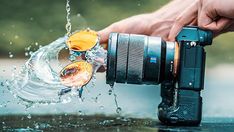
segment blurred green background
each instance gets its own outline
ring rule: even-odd
[[[65,8],[66,0],[1,0],[0,3],[0,47],[0,57],[5,58],[9,57],[9,51],[14,55],[14,58],[20,58],[25,57],[25,47],[31,46],[35,48],[37,44],[42,45],[48,44],[59,37],[63,36],[66,32],[65,28],[66,18],[66,12]],[[71,0],[71,13],[73,28],[72,26],[73,31],[79,29],[89,27],[96,30],[99,30],[105,27],[114,22],[133,15],[147,12],[151,12],[159,8],[165,4],[169,2],[169,0],[100,0]],[[218,37],[214,41],[214,45],[207,48],[208,56],[207,60],[208,62],[208,66],[212,66],[216,64],[223,63],[234,63],[234,47],[233,43],[234,33],[229,33]]]

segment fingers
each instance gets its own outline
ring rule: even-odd
[[[201,0],[198,12],[198,25],[199,27],[213,31],[213,32],[215,35],[216,36],[222,33],[227,31],[230,27],[232,24],[232,20],[228,18],[220,16],[218,14],[215,6],[212,6],[212,3],[210,3],[206,1]]]
[[[111,28],[111,26],[108,27],[100,31],[98,31],[98,33],[100,37],[100,44],[102,44],[107,43],[109,35],[112,31]]]
[[[119,21],[121,22],[117,22],[112,24],[104,29],[100,31],[98,31],[98,33],[100,37],[100,44],[103,44],[108,42],[109,34],[113,32],[121,32],[126,28],[125,25],[125,21]]]
[[[192,23],[191,21],[189,25],[192,26],[197,25],[198,24],[197,20],[199,19],[195,18],[194,19],[193,21],[192,19]]]
[[[229,28],[229,31],[234,31],[234,21],[233,19],[232,23]]]
[[[201,26],[206,29],[212,30],[213,32],[218,33],[222,31],[223,30],[224,30],[231,25],[231,20],[226,18],[221,18],[217,21],[214,21],[206,25]]]
[[[212,12],[212,9],[209,8],[211,7],[202,7],[201,8],[202,4],[199,9],[198,12],[198,26],[202,28],[204,28],[208,25],[212,23],[214,19],[214,18],[218,15]]]
[[[180,14],[177,18],[174,24],[171,29],[170,33],[169,34],[169,39],[170,41],[174,41],[175,39],[175,38],[182,28],[184,26],[189,24],[193,22],[194,23],[195,23],[197,15],[198,10],[197,1],[193,3]]]
[[[199,0],[198,5],[197,3],[198,8],[198,12],[197,23],[198,21],[197,26],[199,22],[199,19],[198,19],[201,15],[202,6],[203,4],[203,0]]]

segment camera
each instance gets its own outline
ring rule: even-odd
[[[118,33],[110,33],[108,44],[107,60],[106,83],[112,85],[115,83],[119,83],[140,84],[161,85],[161,96],[162,100],[158,107],[158,117],[161,122],[168,125],[200,125],[202,114],[202,98],[200,93],[204,88],[205,61],[206,57],[206,53],[204,47],[212,44],[212,40],[213,36],[211,31],[201,29],[197,27],[187,26],[182,28],[182,29],[177,36],[175,42],[166,42],[160,37],[154,37],[142,35]]]

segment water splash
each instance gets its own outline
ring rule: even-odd
[[[73,88],[64,94],[60,94],[60,92],[70,88],[64,86],[61,82],[59,73],[65,65],[63,61],[59,60],[59,55],[60,51],[66,48],[66,41],[68,37],[66,36],[58,39],[50,44],[40,48],[35,52],[31,54],[31,56],[22,68],[19,74],[14,74],[13,78],[10,83],[10,90],[14,95],[16,97],[31,105],[35,103],[45,103],[43,104],[52,103],[66,103],[70,102],[72,97],[76,96],[81,98],[81,94],[83,90],[82,88]],[[95,81],[96,79],[95,74],[100,66],[105,65],[107,52],[98,44],[95,47],[85,53],[86,61],[92,64],[94,70],[92,80],[89,82],[93,84],[91,87],[95,87]],[[31,48],[27,47],[27,50]]]
[[[28,61],[25,64],[21,70],[19,74],[15,74],[11,82],[10,90],[14,93],[14,95],[23,100],[27,102],[39,103],[54,102],[61,102],[59,95],[58,97],[58,92],[65,87],[60,83],[58,72],[62,69],[62,65],[58,59],[59,53],[64,47],[65,49],[65,41],[67,38],[66,36],[61,38],[60,38],[48,45],[41,48],[32,54]]]
[[[70,8],[71,10],[70,5],[70,0],[67,0],[66,6],[66,10],[67,14],[66,17],[67,22],[65,27],[67,32],[67,36],[70,36],[71,34],[71,30],[72,24],[71,26],[70,12]]]

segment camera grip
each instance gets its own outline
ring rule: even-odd
[[[162,95],[162,101],[158,107],[158,117],[160,121],[168,125],[188,125],[192,126],[199,125],[201,121],[202,105],[202,99],[200,95],[200,91],[188,90],[182,90],[174,89],[179,91],[173,91],[175,97],[176,95],[176,100],[174,99],[170,101],[164,97]],[[162,87],[162,89],[166,89],[164,88]]]

